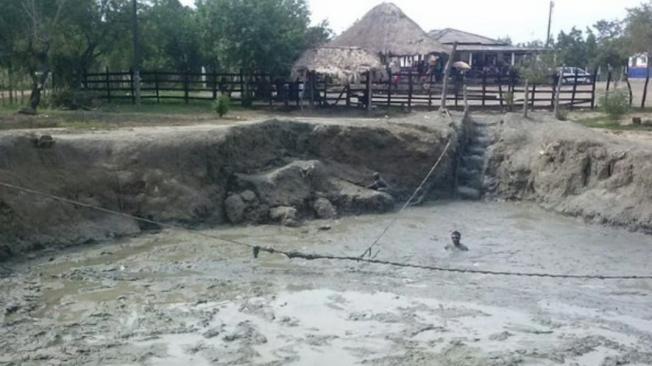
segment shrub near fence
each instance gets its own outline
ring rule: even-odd
[[[331,79],[312,74],[304,81],[287,81],[268,74],[222,73],[184,73],[147,71],[141,73],[141,99],[160,101],[168,99],[182,100],[187,103],[193,100],[216,100],[219,95],[228,95],[231,101],[255,105],[279,105],[300,107],[306,105],[360,107],[366,105],[368,90],[372,90],[371,97],[373,105],[402,107],[410,109],[415,107],[438,108],[442,92],[442,82],[432,75],[423,75],[408,71],[395,74],[388,74],[379,79],[369,80],[367,74],[356,83],[346,85],[335,83]],[[470,107],[488,109],[523,106],[525,88],[515,75],[503,75],[481,72],[478,77],[466,80]],[[89,73],[83,76],[83,85],[86,90],[95,92],[100,97],[108,101],[127,100],[135,101],[134,93],[135,89],[133,72],[111,72],[107,70],[102,73]],[[580,107],[594,108],[596,104],[595,74],[588,81],[572,75],[564,77],[560,92],[560,104],[569,108]],[[531,85],[528,100],[532,108],[553,108],[556,93],[556,77],[551,77],[549,83]],[[463,79],[458,75],[450,78],[447,99],[453,106],[459,107],[463,106]]]

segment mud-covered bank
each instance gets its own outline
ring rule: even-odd
[[[523,120],[518,114],[497,118],[496,144],[491,148],[486,180],[489,195],[514,200],[527,200],[534,201],[546,208],[571,216],[578,216],[597,223],[622,226],[635,230],[652,231],[652,152],[648,145],[628,139],[612,136],[568,122],[555,121],[543,115],[536,115],[530,120]]]
[[[402,198],[414,189],[443,150],[448,140],[453,139],[453,147],[432,181],[432,193],[447,197],[452,189],[456,145],[455,126],[451,119],[431,114],[397,120],[358,120],[326,119],[308,122],[275,120],[231,126],[205,126],[122,129],[113,131],[72,133],[68,131],[52,131],[53,143],[25,133],[9,132],[0,135],[0,175],[2,181],[39,190],[89,204],[160,221],[196,225],[214,225],[230,222],[238,224],[281,222],[292,225],[305,218],[331,218],[352,213],[388,211],[393,203],[389,195],[363,188],[371,182],[371,172],[378,171],[391,184],[395,198]],[[138,233],[144,228],[129,218],[113,216],[2,188],[0,192],[0,257],[14,253],[57,245],[71,245]]]

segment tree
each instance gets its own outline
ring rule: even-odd
[[[196,4],[204,31],[204,45],[210,49],[206,56],[213,64],[232,69],[242,68],[247,71],[262,71],[280,75],[288,74],[292,64],[307,47],[307,36],[309,21],[309,11],[305,0],[198,0]]]
[[[314,26],[308,28],[305,35],[304,46],[303,48],[315,48],[323,45],[330,41],[334,34],[327,20],[323,20],[323,21]]]
[[[615,20],[601,20],[592,27],[596,30],[596,34],[597,48],[592,60],[592,66],[597,67],[611,67],[624,65],[627,60],[628,54],[625,49],[623,38],[623,22]]]
[[[559,33],[555,47],[557,53],[559,58],[559,62],[568,66],[583,67],[587,66],[589,63],[589,56],[587,50],[587,45],[582,31],[574,27],[573,27],[569,33],[562,31]]]
[[[81,77],[84,73],[88,72],[100,57],[111,52],[113,45],[123,37],[128,26],[129,2],[125,0],[68,0],[66,20],[60,24],[57,34],[57,46],[52,55],[53,71],[59,80],[67,87],[77,89],[81,84]]]
[[[509,45],[513,45],[512,39],[508,36],[504,36],[506,37],[501,37],[496,39],[497,42],[502,44]]]
[[[64,8],[67,0],[24,0],[19,3],[22,10],[19,14],[24,21],[16,23],[21,26],[18,30],[22,36],[21,42],[16,52],[17,56],[24,64],[30,76],[32,83],[29,106],[22,111],[29,113],[35,113],[41,101],[41,95],[51,71],[51,59],[58,28],[65,13]]]
[[[178,0],[157,0],[144,7],[141,16],[143,47],[143,68],[148,69],[169,69],[181,71],[201,71],[202,62],[201,51],[201,31],[195,11],[188,7],[183,6]]]
[[[629,51],[633,53],[638,52],[647,52],[652,51],[652,1],[651,1],[636,8],[628,9],[628,14],[625,20],[625,24],[624,33],[628,48]]]

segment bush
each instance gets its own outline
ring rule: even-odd
[[[504,101],[509,111],[512,111],[514,106],[514,93],[510,92],[504,92],[503,95]]]
[[[58,108],[75,110],[80,109],[87,109],[96,105],[96,95],[92,93],[81,91],[77,91],[69,88],[53,91],[44,102],[48,106],[52,108]]]
[[[630,110],[629,96],[628,92],[622,90],[618,90],[609,93],[603,96],[600,101],[601,110],[608,115],[611,120],[618,120]]]
[[[229,112],[230,108],[230,99],[228,95],[222,94],[214,103],[214,108],[216,112],[220,117],[220,118],[227,114]]]

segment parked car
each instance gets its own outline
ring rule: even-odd
[[[561,67],[557,69],[558,76],[560,72],[564,79],[562,84],[573,84],[575,79],[575,75],[577,75],[577,82],[580,84],[592,84],[592,75],[588,73],[588,72],[581,68],[575,67]]]

